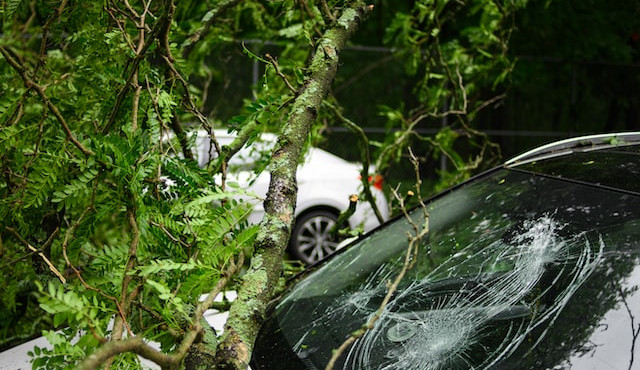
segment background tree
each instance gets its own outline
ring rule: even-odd
[[[338,58],[370,7],[359,1],[259,1],[255,0],[183,1],[42,2],[35,0],[1,2],[2,24],[0,79],[0,204],[2,336],[5,343],[46,330],[54,349],[36,351],[35,368],[92,368],[102,363],[115,368],[139,366],[138,354],[167,368],[201,366],[241,368],[248,362],[259,322],[282,274],[282,255],[290,233],[295,199],[295,169],[305,145],[323,135],[329,122],[340,122],[360,134],[338,92],[325,100],[337,70]],[[397,48],[395,55],[417,85],[404,94],[411,97],[382,108],[389,135],[378,142],[377,168],[385,173],[401,163],[402,152],[417,139],[451,158],[457,171],[445,181],[462,178],[478,165],[491,144],[468,124],[477,110],[496,100],[500,93],[483,94],[479,86],[497,87],[512,67],[505,54],[513,13],[521,3],[478,0],[465,2],[421,0],[409,7],[382,0],[374,5],[388,11],[376,19],[385,22],[385,41]],[[215,183],[213,174],[225,175],[228,160],[263,131],[274,131],[280,135],[271,159],[272,182],[265,204],[267,215],[259,227],[245,223],[251,207],[239,198],[245,191],[225,182]],[[230,48],[243,51],[246,58],[264,66],[257,84],[231,96],[244,105],[234,110],[215,99],[212,91],[230,92],[235,81],[224,74],[233,66],[220,60]],[[215,140],[213,128],[226,127],[238,133],[238,139],[228,146],[211,148],[220,155],[201,169],[191,155],[195,137],[188,132],[195,127],[206,129]],[[240,291],[223,338],[213,336],[201,317],[219,291],[232,288]],[[478,148],[477,153],[459,155],[453,144],[459,133],[447,125],[436,137],[421,136],[416,129],[429,120],[450,119]],[[368,161],[369,140],[361,134],[364,161]],[[255,49],[273,44],[277,52]],[[159,351],[147,345],[149,340],[159,344]]]
[[[516,60],[507,97],[502,104],[494,109],[486,110],[478,119],[478,127],[485,130],[495,130],[516,132],[510,137],[492,136],[500,143],[505,154],[514,155],[520,151],[551,140],[553,136],[562,137],[582,134],[638,130],[640,118],[639,103],[640,95],[637,89],[640,67],[640,3],[636,1],[623,2],[613,6],[608,2],[600,0],[579,1],[570,0],[566,1],[531,1],[524,10],[516,15],[517,28],[513,33],[509,54]]]

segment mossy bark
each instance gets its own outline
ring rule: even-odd
[[[255,245],[255,254],[239,288],[237,300],[232,304],[228,321],[216,353],[216,366],[221,369],[246,369],[249,362],[254,341],[263,318],[267,304],[272,296],[282,269],[282,257],[290,236],[293,220],[297,193],[296,170],[301,157],[302,149],[323,100],[327,95],[337,71],[340,51],[354,33],[366,14],[371,8],[360,1],[354,1],[345,6],[340,17],[319,39],[315,53],[309,62],[307,77],[298,92],[289,117],[273,153],[273,167],[269,189],[264,205],[265,213]]]

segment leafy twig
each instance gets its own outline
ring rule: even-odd
[[[277,62],[277,60],[268,53],[264,56],[269,60],[270,64],[274,67],[276,73],[284,82],[290,91],[295,94],[296,93],[296,89],[291,85],[287,78],[281,71]]]
[[[12,233],[18,240],[22,243],[31,251],[37,254],[41,258],[42,258],[52,272],[57,276],[60,281],[64,284],[66,283],[66,279],[44,254],[41,249],[37,249],[34,247],[27,241],[14,229],[10,227],[5,227],[5,229]]]
[[[133,336],[127,318],[131,305],[131,301],[128,293],[130,284],[134,277],[129,272],[133,270],[136,263],[137,253],[140,237],[140,232],[136,218],[136,212],[134,208],[130,208],[127,212],[127,217],[132,230],[132,237],[130,242],[127,261],[124,268],[121,286],[120,298],[118,304],[120,315],[115,317],[110,341],[120,341],[123,336],[125,326],[130,337]],[[106,368],[109,368],[112,359],[108,359]]]
[[[123,273],[123,278],[121,287],[120,300],[119,304],[122,309],[124,314],[126,314],[130,305],[130,301],[127,300],[129,285],[134,277],[128,273],[133,270],[135,266],[137,253],[140,237],[140,231],[137,224],[135,209],[130,209],[127,213],[127,217],[132,230],[132,237],[129,245],[128,258]],[[126,321],[126,316],[122,315],[121,317],[117,318],[114,324],[114,328],[112,334],[112,339],[121,339],[123,331],[122,328],[122,324],[126,325],[130,335],[132,335]]]
[[[172,234],[165,226],[159,223],[154,221],[149,221],[150,225],[157,227],[174,242],[177,243],[186,248],[191,248],[192,246],[186,243],[177,237]]]
[[[192,318],[193,326],[189,332],[187,333],[175,352],[175,356],[181,359],[184,358],[197,337],[203,329],[200,318],[202,318],[206,310],[207,310],[212,306],[217,295],[224,289],[230,278],[238,272],[244,263],[244,255],[240,253],[237,262],[232,262],[230,266],[226,269],[214,287],[203,301],[199,303]]]
[[[138,50],[135,56],[127,62],[129,73],[127,78],[122,88],[116,97],[116,101],[112,109],[107,122],[102,129],[102,133],[107,133],[115,121],[115,120],[122,104],[129,90],[133,85],[134,78],[136,78],[140,64],[144,58],[147,51],[153,44],[152,40],[158,36],[165,26],[164,23],[172,21],[167,19],[166,14],[169,11],[165,9],[165,15],[161,17],[155,24],[153,28],[150,32],[147,32],[147,37],[142,48]]]
[[[193,100],[189,90],[189,85],[179,72],[177,70],[170,55],[163,55],[163,59],[166,63],[173,76],[179,81],[183,88],[184,100],[187,110],[194,115],[201,125],[211,135],[213,135],[208,119],[202,114],[193,102]]]
[[[48,38],[49,29],[52,23],[55,19],[59,18],[62,12],[66,6],[68,0],[62,0],[60,6],[55,9],[54,13],[50,15],[45,23],[42,27],[42,37],[40,47],[40,52],[38,62],[35,67],[33,72],[33,76],[36,76],[40,66],[44,65],[45,55]]]
[[[139,83],[138,78],[138,71],[135,71],[133,78],[132,83],[135,88],[132,107],[132,130],[133,132],[137,131],[138,124],[137,123],[140,95],[141,95],[142,87]],[[142,52],[144,48],[145,39],[146,23],[145,19],[147,14],[149,11],[149,5],[152,3],[149,1],[145,6],[143,13],[139,17],[139,21],[137,24],[137,28],[139,29],[139,33],[138,44],[134,51],[136,55]],[[130,8],[129,4],[125,0],[125,4]]]
[[[19,74],[27,88],[35,90],[41,99],[54,115],[62,127],[66,134],[68,140],[69,140],[84,154],[88,156],[95,154],[76,139],[71,131],[66,121],[56,106],[51,101],[45,93],[44,88],[36,83],[28,76],[25,68],[16,61],[5,47],[0,45],[0,52],[4,57],[12,68]]]
[[[182,341],[176,350],[171,354],[164,354],[145,343],[141,337],[132,337],[124,339],[113,340],[99,347],[88,357],[78,365],[77,370],[84,370],[95,369],[106,363],[108,364],[110,359],[119,354],[127,352],[132,352],[152,361],[159,365],[164,369],[177,369],[192,345],[196,340],[203,329],[200,318],[202,318],[204,312],[212,306],[214,298],[222,291],[228,282],[231,276],[235,275],[242,266],[244,259],[241,253],[236,263],[232,263],[225,271],[203,302],[198,305],[192,319],[193,325],[185,335]]]
[[[336,22],[336,18],[335,18],[327,4],[326,0],[320,0],[320,10],[326,23],[330,25],[334,24]]]
[[[310,8],[306,0],[300,0],[298,1],[300,8],[300,13],[302,20],[303,25],[306,29],[306,21],[304,16],[305,12],[312,20],[316,17],[312,10]],[[318,28],[316,24],[312,23],[312,26],[314,31],[318,36],[322,36],[322,31]],[[309,40],[312,42],[313,44],[313,40]],[[316,47],[315,43],[313,46]]]

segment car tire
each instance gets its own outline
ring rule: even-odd
[[[303,214],[297,217],[292,233],[290,243],[290,250],[294,257],[307,264],[315,263],[329,254],[335,251],[340,240],[335,238],[331,238],[330,231],[335,224],[338,218],[336,214],[325,210],[315,210]]]

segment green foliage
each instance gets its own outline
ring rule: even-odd
[[[15,12],[20,5],[22,1],[23,0],[8,0],[6,3],[3,1],[0,9],[2,9],[0,13],[0,14],[4,14],[7,17],[11,17]]]
[[[255,100],[246,101],[243,114],[237,115],[231,118],[228,123],[231,130],[241,130],[243,127],[254,123],[268,127],[273,127],[283,119],[281,108],[291,98],[287,94],[283,94],[280,89],[275,92],[265,92],[265,98],[259,98]],[[264,85],[269,85],[266,81]],[[264,80],[267,81],[266,75]]]
[[[81,295],[77,292],[72,290],[68,291],[62,286],[51,281],[46,289],[40,284],[36,282],[39,292],[40,307],[46,312],[53,315],[53,320],[54,326],[59,326],[65,324],[75,328],[88,326],[100,331],[100,326],[97,321],[100,311],[108,311],[103,302],[99,302],[96,296],[85,295]],[[104,333],[98,332],[99,336]]]
[[[60,190],[55,190],[53,193],[53,198],[50,200],[54,203],[61,203],[61,202],[70,207],[74,207],[74,199],[77,202],[89,195],[91,188],[89,183],[95,179],[99,173],[97,169],[91,168],[81,173],[68,184],[64,185]]]
[[[246,218],[252,207],[248,200],[254,196],[239,189],[223,191],[215,173],[179,156],[182,144],[166,140],[174,119],[188,127],[198,117],[195,108],[202,90],[183,79],[192,74],[198,79],[206,52],[200,49],[185,60],[175,45],[185,42],[202,20],[188,9],[213,12],[214,4],[194,2],[179,5],[168,50],[162,42],[161,30],[166,10],[159,2],[148,9],[145,34],[130,20],[146,11],[140,3],[129,9],[116,4],[68,3],[58,16],[56,2],[38,5],[33,23],[26,22],[32,14],[19,0],[3,3],[0,78],[0,264],[2,271],[0,291],[1,345],[13,343],[47,329],[65,329],[46,334],[53,346],[52,350],[34,349],[34,368],[71,368],[98,347],[98,341],[110,338],[114,317],[125,317],[127,329],[148,340],[160,341],[167,350],[174,348],[180,338],[168,335],[166,327],[181,333],[188,329],[200,295],[210,292],[227,267],[243,255],[250,258],[257,227],[247,225]],[[248,119],[235,121],[238,130],[249,121],[273,124],[283,102],[273,87],[274,94],[247,104]],[[220,43],[220,38],[231,40],[235,30],[224,21],[205,37]],[[135,368],[140,365],[135,356],[123,355],[113,359],[116,368]],[[44,94],[37,94],[21,74],[22,70]],[[258,3],[250,2],[241,10],[257,12]],[[45,53],[40,53],[40,42],[46,37]],[[137,44],[144,46],[143,53],[136,57]],[[185,144],[192,148],[193,138]]]

